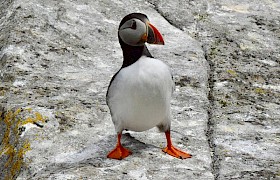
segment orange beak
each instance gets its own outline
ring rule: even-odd
[[[147,33],[141,38],[144,40],[148,43],[153,44],[157,44],[164,45],[164,41],[162,36],[160,32],[159,32],[155,26],[154,26],[149,22],[147,22]]]

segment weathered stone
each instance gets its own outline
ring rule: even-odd
[[[3,0],[0,7],[0,43],[1,47],[0,58],[0,99],[6,115],[12,109],[21,108],[19,127],[14,129],[16,133],[11,135],[11,143],[19,136],[21,142],[29,142],[31,150],[22,143],[15,144],[14,151],[24,147],[24,162],[20,164],[22,169],[20,173],[10,166],[1,175],[1,179],[12,175],[12,170],[18,179],[42,179],[46,178],[63,179],[242,179],[279,179],[280,157],[279,135],[280,129],[280,94],[279,83],[280,71],[279,62],[280,28],[279,15],[280,3],[276,1],[231,1],[227,0],[211,1],[202,0],[192,1],[167,0],[113,1],[49,1],[19,0],[7,1]],[[154,129],[142,133],[128,132],[123,136],[124,145],[133,151],[133,155],[122,161],[115,161],[106,158],[106,154],[115,146],[116,138],[113,125],[105,101],[106,90],[111,77],[119,68],[122,62],[122,53],[117,40],[117,28],[121,18],[131,12],[142,12],[148,15],[151,21],[162,32],[166,42],[165,46],[148,46],[153,55],[170,65],[174,75],[176,86],[172,103],[172,135],[175,144],[193,154],[193,158],[185,160],[175,159],[162,153],[161,149],[165,144],[165,136]],[[9,155],[2,153],[5,146],[1,144],[0,168],[8,161]],[[0,121],[1,139],[7,131],[4,121]],[[16,157],[13,162],[18,162]]]
[[[18,179],[42,179],[46,178],[65,179],[76,179],[80,178],[99,179],[212,179],[210,149],[207,142],[206,134],[208,117],[207,110],[208,102],[207,95],[208,65],[204,57],[203,50],[198,42],[179,29],[171,25],[155,10],[153,5],[144,1],[79,1],[75,2],[61,1],[6,1],[7,7],[0,23],[11,23],[3,38],[6,42],[1,49],[1,57],[6,60],[1,62],[1,76],[6,79],[2,86],[5,92],[1,98],[2,105],[9,109],[15,107],[21,107],[26,114],[26,119],[30,114],[39,113],[45,118],[46,122],[31,121],[23,126],[21,137],[30,143],[31,150],[27,151]],[[119,69],[122,62],[122,53],[117,38],[117,29],[121,18],[130,12],[140,12],[147,14],[151,21],[162,33],[166,41],[166,46],[149,46],[153,55],[170,65],[177,85],[172,103],[172,137],[175,144],[193,154],[193,158],[185,160],[176,159],[164,154],[161,150],[166,144],[165,136],[154,129],[141,133],[127,132],[123,139],[124,145],[133,151],[133,155],[122,161],[107,159],[106,154],[115,146],[116,136],[105,100],[106,91],[111,77]]]
[[[155,1],[154,3],[158,10],[162,14],[171,22],[190,34],[194,38],[202,42],[202,45],[205,52],[205,57],[208,61],[210,65],[209,82],[210,91],[209,96],[211,107],[209,114],[209,132],[208,136],[213,154],[213,172],[216,179],[274,179],[279,178],[280,156],[279,136],[280,128],[279,122],[280,116],[279,112],[280,102],[279,83],[280,85],[279,48],[280,43],[279,34],[280,25],[279,16],[279,11],[280,3],[276,1],[234,1],[222,0],[213,2],[203,1],[189,1],[184,3],[177,1],[173,1],[174,4],[180,5],[180,10],[174,11],[170,8],[166,8],[167,1]],[[182,16],[183,12],[187,12],[186,16]]]

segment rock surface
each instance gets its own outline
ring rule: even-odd
[[[202,43],[206,58],[210,66],[209,77],[209,100],[210,104],[208,133],[209,143],[213,153],[212,160],[213,173],[216,179],[279,179],[280,173],[280,133],[280,78],[280,51],[279,47],[280,43],[280,18],[279,13],[280,5],[280,1],[238,1],[221,0],[217,1],[190,1],[185,3],[175,2],[166,8],[167,1],[154,1],[153,3],[160,14],[177,27],[183,30]],[[180,9],[175,12],[173,7],[180,6]]]
[[[0,136],[1,141],[0,158],[0,178],[35,179],[221,179],[280,179],[280,101],[280,70],[279,65],[280,25],[279,18],[280,1],[231,1],[227,0],[213,1],[200,0],[194,1],[141,0],[137,1],[97,0],[67,1],[3,0],[0,5],[0,40],[1,44],[0,59],[0,75],[1,79],[0,90],[1,107]],[[165,137],[155,129],[140,133],[126,132],[123,139],[124,146],[132,150],[133,155],[121,161],[107,159],[106,154],[115,146],[116,136],[105,99],[107,87],[112,76],[119,69],[122,62],[122,53],[117,40],[117,29],[120,19],[130,12],[142,12],[147,14],[150,20],[162,33],[166,42],[165,46],[149,46],[151,54],[169,64],[173,72],[176,86],[172,103],[172,137],[175,144],[193,154],[193,158],[184,160],[175,159],[161,152],[161,148],[165,147]]]

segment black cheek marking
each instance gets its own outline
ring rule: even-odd
[[[136,22],[134,19],[132,23],[131,29],[136,30],[137,27]]]

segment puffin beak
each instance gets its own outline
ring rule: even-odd
[[[154,26],[149,22],[145,23],[147,24],[147,34],[145,34],[142,38],[146,40],[147,43],[153,44],[157,44],[164,45],[164,41],[162,36],[160,32],[159,32],[155,26]]]

